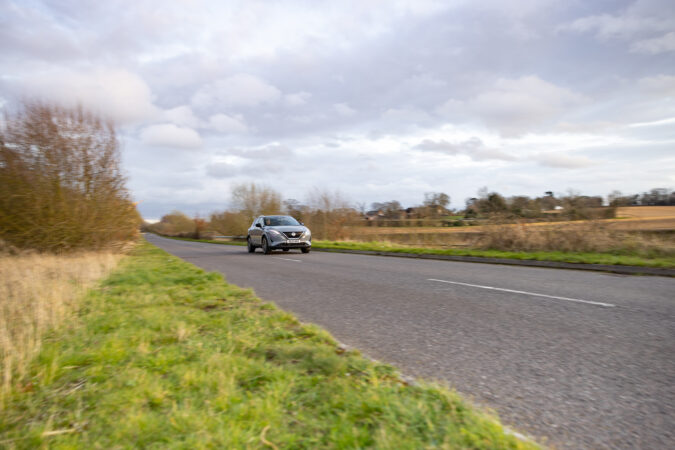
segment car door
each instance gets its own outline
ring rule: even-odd
[[[255,245],[261,245],[261,238],[263,233],[262,228],[257,226],[258,224],[262,225],[262,218],[259,217],[254,221],[253,225],[249,234],[250,234],[252,241]]]

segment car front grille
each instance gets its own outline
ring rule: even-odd
[[[288,238],[296,239],[300,238],[303,232],[301,231],[288,231],[282,233]]]

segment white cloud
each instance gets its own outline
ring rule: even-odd
[[[498,130],[502,133],[512,135],[530,131],[537,126],[556,119],[569,110],[584,103],[588,100],[583,96],[565,88],[560,87],[534,76],[526,76],[516,79],[498,79],[492,88],[476,96],[465,103],[465,108],[474,114],[489,127]]]
[[[208,107],[214,105],[230,107],[235,106],[252,107],[267,103],[273,103],[277,101],[281,98],[281,91],[261,78],[248,74],[239,74],[218,80],[199,89],[193,96],[191,101],[194,107]]]
[[[435,140],[426,139],[414,147],[416,150],[428,151],[452,155],[464,154],[477,161],[492,160],[515,161],[516,157],[500,150],[486,147],[481,139],[473,137],[467,140],[459,142],[449,142],[445,140],[433,141]]]
[[[599,163],[585,156],[580,156],[570,155],[563,153],[555,152],[557,153],[547,152],[545,153],[539,153],[534,155],[533,159],[543,166],[555,168],[574,169],[588,167]]]
[[[628,126],[634,128],[648,127],[669,126],[675,126],[675,117],[665,119],[648,122],[633,123]]]
[[[293,156],[293,151],[286,146],[276,143],[264,146],[253,148],[235,148],[231,149],[226,152],[229,155],[237,156],[246,159],[273,159],[284,158],[286,161]]]
[[[191,128],[184,127],[180,127],[174,124],[160,124],[147,127],[141,132],[141,141],[147,145],[161,147],[168,147],[186,149],[191,149],[200,148],[203,144],[202,140],[199,134]]]
[[[185,126],[193,128],[196,128],[200,126],[200,121],[197,116],[196,117],[189,105],[184,105],[164,111],[163,115],[165,119],[177,125],[181,126]]]
[[[249,130],[241,116],[230,116],[220,113],[221,114],[212,115],[209,119],[209,125],[211,129],[223,133],[245,133]]]
[[[629,51],[636,53],[641,53],[653,55],[675,51],[675,32],[670,32],[660,37],[638,41],[632,44]]]
[[[83,72],[60,68],[52,71],[41,72],[24,78],[19,87],[25,96],[42,98],[68,106],[82,105],[88,109],[105,116],[122,125],[138,123],[145,121],[157,115],[159,111],[153,104],[151,90],[141,77],[127,70],[102,68]]]

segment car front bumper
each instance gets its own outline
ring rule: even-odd
[[[270,243],[270,249],[289,249],[310,248],[311,246],[311,241],[287,242],[289,241],[274,241]]]

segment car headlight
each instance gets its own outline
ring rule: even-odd
[[[283,234],[276,230],[269,230],[270,237],[277,239],[279,239],[284,238]]]
[[[311,237],[311,233],[309,229],[306,229],[301,236],[302,239],[310,239]]]

